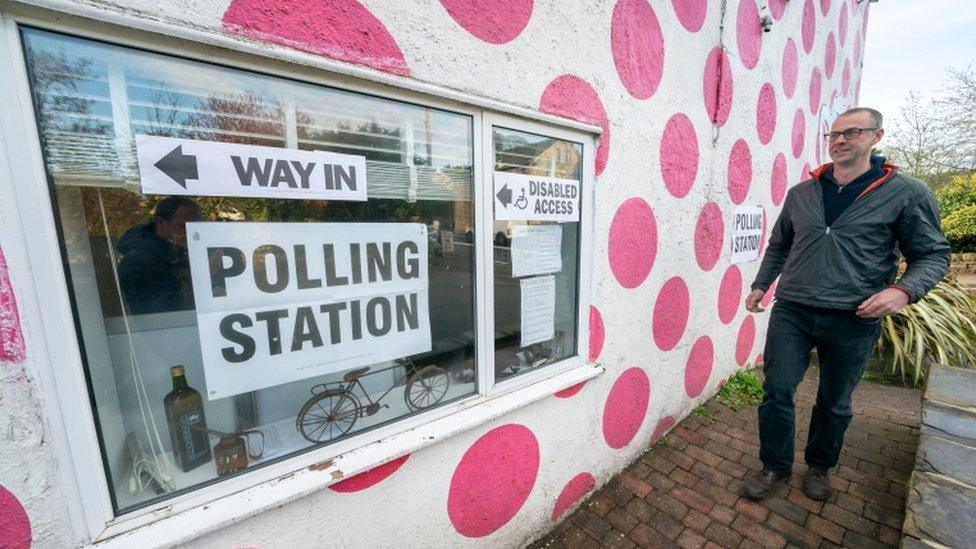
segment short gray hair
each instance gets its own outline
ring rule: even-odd
[[[870,116],[875,127],[879,128],[883,128],[883,116],[879,110],[867,107],[855,107],[847,110],[839,116],[842,116],[859,113],[868,113]]]

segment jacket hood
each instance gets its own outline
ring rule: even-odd
[[[883,172],[882,176],[869,184],[858,196],[858,198],[864,196],[887,182],[897,171],[898,167],[887,162],[884,156],[871,155],[871,161],[872,167],[880,167]],[[829,169],[833,169],[833,162],[822,165],[812,170],[809,174],[814,180],[819,182],[824,173]]]

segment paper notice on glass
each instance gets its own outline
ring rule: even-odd
[[[757,207],[740,206],[735,208],[730,240],[731,254],[731,260],[733,264],[758,260],[763,230],[763,208]]]
[[[550,225],[532,226],[521,225],[512,227],[511,256],[513,278],[542,274],[552,273],[561,271],[562,263],[561,251],[562,231],[562,225]]]
[[[525,347],[537,343],[554,339],[555,303],[555,277],[550,275],[520,280],[521,300],[521,340],[520,347]]]

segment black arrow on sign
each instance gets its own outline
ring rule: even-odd
[[[186,181],[190,179],[198,179],[198,170],[196,156],[190,155],[184,155],[182,152],[182,145],[179,145],[158,161],[155,165],[158,169],[168,176],[186,190]]]
[[[512,190],[507,187],[507,184],[504,184],[502,188],[497,192],[496,196],[506,209],[508,205],[512,203]]]

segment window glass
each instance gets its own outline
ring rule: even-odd
[[[196,62],[25,28],[22,34],[39,129],[60,234],[64,261],[114,504],[121,513],[323,444],[327,444],[475,393],[474,322],[473,121],[471,116]],[[368,198],[366,202],[196,196],[161,196],[143,194],[135,144],[138,134],[364,156]],[[201,269],[239,279],[234,255],[205,250],[202,263],[194,259],[195,238],[219,233],[247,249],[248,275],[271,285],[304,277],[305,287],[282,312],[230,319],[225,356],[255,355],[235,375],[254,381],[276,366],[272,355],[337,343],[331,320],[342,317],[342,337],[358,331],[380,338],[368,352],[324,373],[215,397],[225,380],[204,369],[204,349],[213,349],[200,307],[222,292],[233,297],[234,285],[207,287],[214,295],[200,296]],[[343,252],[348,265],[361,265],[362,277],[398,272],[407,278],[424,264],[428,277],[412,281],[430,316],[417,319],[424,306],[408,301],[363,298],[361,316],[352,316],[352,297],[330,311],[300,305],[332,303],[350,294],[337,280],[358,276],[340,271],[324,275]],[[429,322],[429,350],[398,355],[398,347],[384,344],[384,327],[406,325],[409,330]],[[299,262],[297,247],[271,245],[285,233],[312,243],[336,242],[335,255],[312,246]],[[410,240],[406,248],[369,247],[365,232]],[[266,335],[267,341],[251,350],[245,332],[255,341]],[[385,359],[365,364],[361,357],[379,355]]]
[[[531,221],[496,221],[493,227],[494,308],[495,312],[495,381],[501,381],[577,355],[578,286],[580,249],[579,222]],[[493,131],[494,173],[512,173],[574,181],[581,186],[582,144],[520,131],[496,127]],[[536,336],[523,333],[523,324],[529,317],[542,322],[542,332],[552,335]],[[540,261],[539,257],[552,255],[552,262]],[[527,267],[529,257],[536,259]]]

